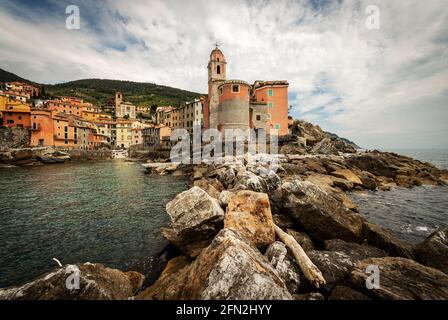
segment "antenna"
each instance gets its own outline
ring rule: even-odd
[[[215,45],[217,49],[219,46],[220,46],[218,42],[216,40]]]

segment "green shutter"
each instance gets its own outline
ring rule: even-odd
[[[273,91],[274,90],[270,89],[268,91],[268,96],[272,97],[273,95]]]

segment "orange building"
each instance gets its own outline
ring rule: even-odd
[[[51,111],[43,110],[31,110],[31,125],[30,129],[31,133],[30,146],[37,146],[41,147],[46,146],[54,146],[54,139],[53,120]]]
[[[278,131],[278,135],[282,136],[288,134],[288,87],[289,85],[287,81],[264,81],[266,82],[256,81],[252,88],[254,97],[257,102],[263,102],[267,104],[269,116],[267,126],[272,130]]]
[[[31,124],[30,117],[30,106],[25,104],[7,104],[5,108],[2,112],[3,125],[10,127],[15,127],[30,128]]]
[[[83,113],[83,107],[82,103],[77,103],[67,98],[65,99],[52,100],[48,101],[48,106],[47,106],[49,110],[54,111],[58,113],[62,113],[75,115],[81,117]]]

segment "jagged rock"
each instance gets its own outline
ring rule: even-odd
[[[389,178],[393,178],[397,175],[397,171],[401,168],[389,162],[387,157],[382,155],[376,154],[375,155],[371,154],[366,154],[358,156],[354,157],[347,158],[347,164],[354,166],[362,170],[370,172],[378,176],[384,176]]]
[[[187,280],[186,278],[192,261],[188,256],[178,256],[168,261],[167,265],[155,283],[140,293],[136,298],[138,300],[157,300],[180,299],[182,296],[182,291],[184,284]]]
[[[302,232],[296,231],[291,229],[287,229],[287,233],[293,237],[299,244],[303,249],[306,252],[310,251],[315,250],[314,244],[313,243],[310,237],[306,234]]]
[[[434,231],[431,235],[426,238],[424,242],[417,246],[416,251],[418,257],[421,262],[426,265],[430,267],[438,269],[448,274],[448,228],[445,228]]]
[[[382,250],[372,246],[364,244],[359,244],[351,242],[346,242],[342,240],[338,239],[334,239],[330,240],[325,240],[324,245],[325,250],[329,251],[333,251],[342,252],[347,254],[359,261],[369,258],[385,257],[388,254]]]
[[[352,170],[346,169],[340,169],[331,173],[333,176],[347,180],[351,182],[356,185],[361,185],[363,184],[361,180]]]
[[[360,178],[364,187],[365,188],[369,190],[376,190],[377,188],[377,184],[374,178],[370,177],[366,175],[361,175]]]
[[[325,298],[321,293],[317,292],[310,292],[312,293],[298,294],[294,295],[294,300],[314,300],[318,301],[321,300],[325,300]]]
[[[307,232],[311,237],[320,240],[326,240],[338,238],[348,241],[359,242],[362,240],[362,226],[364,219],[358,214],[346,208],[332,196],[317,186],[307,181],[302,181],[293,177],[284,180],[280,188],[277,189],[271,197],[277,206],[291,215]]]
[[[229,202],[230,202],[231,197],[233,197],[235,193],[227,190],[224,190],[220,192],[219,197],[218,199],[221,206],[221,207],[225,208],[227,207]]]
[[[354,183],[346,179],[335,177],[333,179],[333,184],[334,186],[339,188],[344,191],[347,191],[353,189],[354,185]]]
[[[209,167],[205,165],[195,165],[193,169],[193,179],[195,180],[204,178],[206,174],[209,170]]]
[[[364,236],[369,244],[385,251],[392,256],[396,256],[403,257],[411,259],[415,259],[414,249],[411,245],[393,236],[390,232],[383,228],[375,224],[365,222],[363,226],[363,232]]]
[[[385,257],[383,258],[375,258],[363,260],[357,264],[351,273],[351,282],[361,291],[366,291],[366,280],[371,274],[366,272],[367,267],[371,264],[379,267],[379,288],[368,291],[369,296],[381,299],[406,300],[448,300],[448,275],[438,270],[424,266],[412,260],[399,257]]]
[[[322,174],[327,174],[327,171],[320,161],[319,159],[308,158],[303,161],[303,165],[305,166],[308,171],[314,172]]]
[[[207,194],[204,190],[196,186],[179,194],[170,202],[166,206],[166,211],[170,217],[171,225],[171,229],[162,229],[162,233],[166,239],[185,253],[192,256],[197,255],[201,249],[207,246],[213,238],[223,226],[224,212],[216,199]]]
[[[0,300],[70,300],[74,299],[79,300],[122,300],[132,297],[142,284],[144,280],[144,276],[136,272],[123,272],[119,270],[108,268],[101,264],[83,263],[85,264],[70,265],[54,270],[40,277],[35,280],[18,287],[11,287],[0,290]],[[76,282],[71,280],[74,274],[79,274],[79,289],[68,289],[66,285],[66,280],[71,285],[76,285]]]
[[[266,190],[266,184],[264,180],[260,177],[253,173],[248,171],[244,172],[239,172],[236,177],[233,189],[238,190],[250,190],[258,192],[265,192]]]
[[[334,286],[347,283],[352,268],[360,261],[348,254],[342,252],[328,251],[308,251],[307,254],[313,263],[318,267],[326,281],[324,288],[328,291],[332,291],[331,290]]]
[[[224,221],[224,228],[237,231],[252,244],[261,249],[265,248],[275,241],[275,231],[271,213],[270,203],[267,194],[247,190],[243,190],[236,193],[230,200],[227,209]]]
[[[335,155],[339,155],[338,148],[334,143],[331,138],[324,138],[319,142],[314,145],[311,151],[312,153],[330,155],[330,154]]]
[[[223,166],[216,169],[210,172],[207,176],[210,177],[216,177],[223,185],[226,189],[230,188],[234,183],[235,178],[238,172],[243,172],[245,167],[241,166],[223,165]]]
[[[357,206],[346,193],[342,192],[335,192],[331,194],[335,199],[339,201],[342,205],[348,209],[358,212],[358,208]]]
[[[276,241],[270,245],[265,254],[265,256],[277,272],[282,279],[291,294],[297,292],[300,286],[300,274],[301,272],[297,264],[292,256],[288,252],[287,248],[283,243]]]
[[[193,185],[198,187],[205,191],[212,197],[216,199],[219,199],[220,193],[221,190],[222,192],[222,186],[220,182],[216,179],[200,179],[194,181]]]
[[[333,177],[323,174],[313,173],[305,178],[305,181],[308,181],[314,184],[327,191],[328,191],[332,190],[333,184]]]
[[[303,166],[295,164],[289,163],[282,163],[281,166],[283,168],[283,172],[282,176],[288,176],[301,175],[306,173],[307,169]]]
[[[327,300],[372,300],[368,296],[360,292],[349,287],[343,286],[339,285],[341,286],[336,286],[332,291],[330,296]]]
[[[235,231],[223,229],[219,233],[208,247],[190,264],[183,263],[179,267],[177,272],[163,272],[163,285],[159,284],[159,288],[169,288],[169,290],[154,290],[153,286],[146,289],[137,297],[141,299],[188,299],[253,300],[260,300],[273,299],[288,300],[292,298],[280,276],[256,248],[251,245]]]
[[[407,188],[411,187],[413,185],[413,181],[411,178],[411,177],[403,175],[397,175],[394,180],[397,185],[397,186]]]

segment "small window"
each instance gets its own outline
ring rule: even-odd
[[[256,115],[256,120],[259,121],[261,120],[261,116],[260,115]]]
[[[217,59],[218,63],[220,60],[220,58],[218,56]]]
[[[269,108],[273,108],[273,102],[269,102],[268,104]]]
[[[221,86],[219,89],[219,94],[222,95],[223,93],[223,89]]]
[[[269,89],[268,92],[268,96],[271,97],[273,96],[273,89]]]
[[[221,74],[221,68],[218,64],[217,69],[217,74]]]
[[[280,124],[276,123],[278,124],[275,124],[275,129],[279,130],[280,128]]]
[[[239,85],[233,85],[232,88],[232,92],[235,93],[239,93],[240,90]]]

